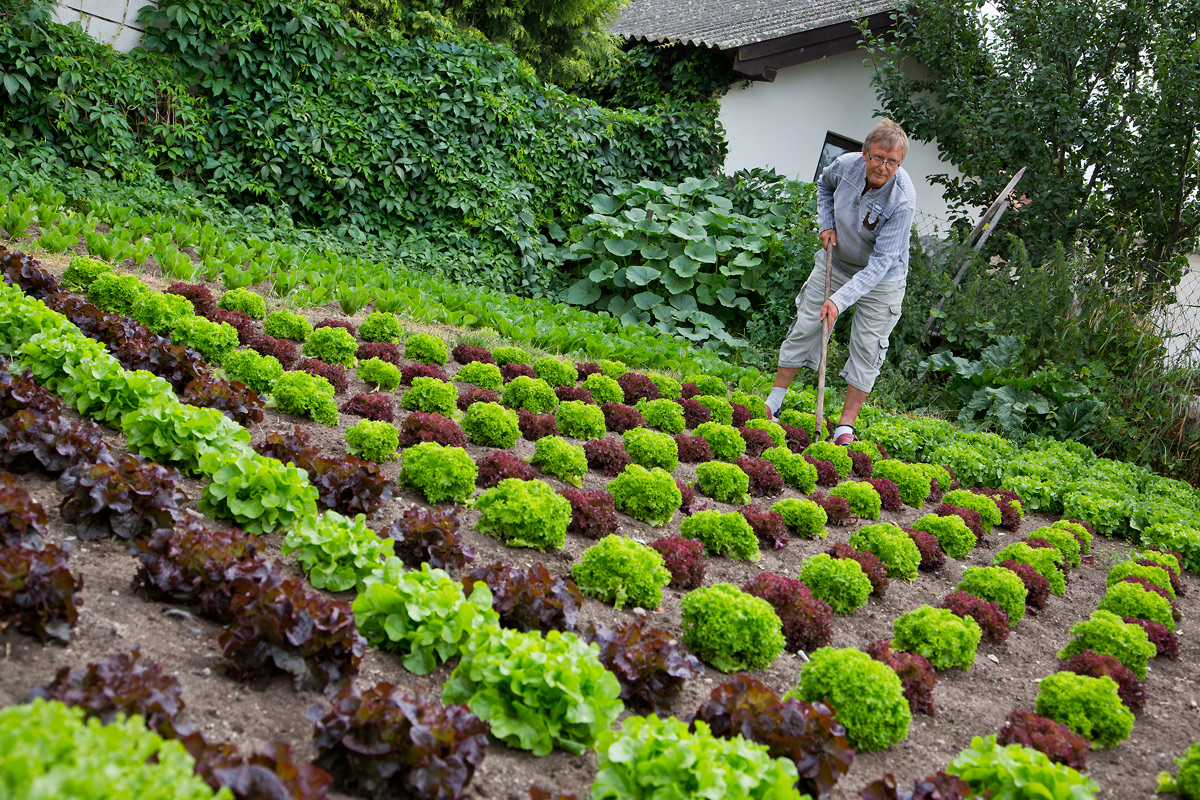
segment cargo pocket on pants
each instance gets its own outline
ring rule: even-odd
[[[889,304],[888,309],[887,331],[880,338],[878,342],[878,351],[872,365],[876,368],[881,367],[885,359],[890,346],[890,335],[898,321],[901,313],[902,304]]]

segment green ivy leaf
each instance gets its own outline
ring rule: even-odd
[[[636,265],[625,269],[625,277],[629,283],[639,286],[644,286],[650,282],[659,278],[662,274],[659,270],[643,265]]]
[[[601,296],[601,290],[590,278],[582,278],[572,285],[567,294],[567,302],[573,305],[585,306],[589,306],[596,302]]]
[[[695,275],[700,269],[701,263],[687,255],[680,255],[671,260],[670,265],[672,271],[681,278],[687,278]]]
[[[666,271],[662,277],[662,286],[674,296],[691,296],[682,294],[690,291],[695,285],[695,280],[691,277],[687,277],[681,276],[672,271]]]
[[[637,246],[635,241],[626,239],[616,239],[610,238],[604,240],[604,245],[607,250],[615,256],[623,258],[627,257],[633,253]]]
[[[644,311],[648,311],[655,306],[663,303],[664,297],[653,292],[646,291],[638,294],[633,297],[634,302],[638,308]]]
[[[710,242],[704,240],[702,241],[693,241],[685,247],[685,253],[689,256],[697,261],[705,263],[715,263],[717,259],[717,250]]]

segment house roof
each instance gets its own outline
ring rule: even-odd
[[[623,38],[655,43],[678,42],[727,50],[835,25],[894,10],[901,4],[895,0],[734,0],[630,0],[609,28],[611,32]]]

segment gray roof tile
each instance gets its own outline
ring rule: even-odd
[[[608,30],[622,38],[655,42],[681,42],[726,50],[840,23],[893,9],[901,4],[894,0],[722,0],[631,0]]]

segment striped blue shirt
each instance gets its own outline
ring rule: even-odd
[[[840,156],[823,171],[817,182],[819,230],[836,230],[837,243],[833,249],[834,260],[844,269],[857,274],[830,297],[841,313],[880,283],[905,279],[908,273],[910,236],[916,205],[916,195],[912,181],[903,167],[898,167],[890,180],[882,188],[863,191],[866,186],[866,166],[861,153],[853,152]]]

